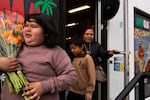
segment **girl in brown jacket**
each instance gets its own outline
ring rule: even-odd
[[[82,39],[83,38],[76,35],[74,36],[73,36],[69,42],[69,47],[74,56],[75,56],[72,62],[73,63],[73,67],[76,69],[77,77],[77,81],[70,87],[69,92],[67,99],[68,100],[92,100],[92,95],[95,88],[95,80],[96,82],[95,73],[95,69],[93,60],[91,56],[84,51],[84,43]]]

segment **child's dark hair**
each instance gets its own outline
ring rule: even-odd
[[[69,45],[73,44],[78,46],[81,47],[84,43],[84,42],[81,36],[76,34],[74,35],[73,35],[69,41]]]

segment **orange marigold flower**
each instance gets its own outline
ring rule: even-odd
[[[4,21],[5,24],[12,25],[13,24],[10,20],[6,19]]]
[[[16,36],[10,35],[9,36],[7,40],[7,43],[10,44],[18,44],[18,40]]]
[[[22,36],[17,36],[18,43],[21,47],[22,43],[22,38],[23,40]]]
[[[16,27],[16,29],[15,27],[13,31],[16,33],[20,31],[20,27]]]
[[[1,34],[1,37],[4,38],[8,38],[8,36],[12,34],[12,32],[8,30],[5,30],[7,31],[3,31],[5,32]]]
[[[18,24],[17,27],[22,28],[23,28],[23,24]]]
[[[22,36],[17,36],[18,41],[22,41]]]
[[[23,21],[21,20],[17,20],[16,23],[19,24],[23,24]]]

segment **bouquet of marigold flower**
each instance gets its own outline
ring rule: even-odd
[[[18,20],[14,23],[9,20],[0,18],[1,22],[0,27],[0,57],[16,57],[19,50],[22,44],[22,36],[23,22]],[[21,70],[21,69],[20,67],[17,71],[13,72],[7,72],[5,73],[6,79],[7,85],[8,83],[9,91],[12,93],[17,93],[15,94],[19,95],[23,92],[23,88],[26,86],[27,82],[27,80],[23,74]]]

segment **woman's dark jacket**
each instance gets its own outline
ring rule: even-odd
[[[92,57],[94,61],[95,65],[96,66],[97,66],[101,65],[101,61],[106,60],[114,55],[109,54],[107,53],[109,52],[102,48],[102,47],[98,42],[94,41],[92,43],[88,44],[86,42],[86,46],[91,54]]]

